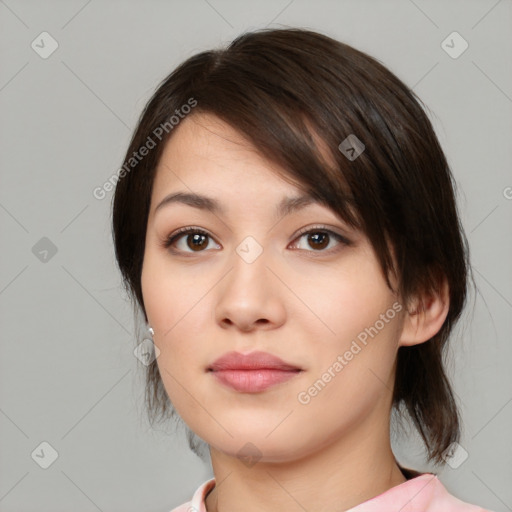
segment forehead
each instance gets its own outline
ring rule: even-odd
[[[295,212],[313,212],[313,208],[319,213],[330,214],[331,219],[346,223],[345,216],[315,194],[311,187],[302,183],[290,172],[284,169],[265,156],[264,150],[259,151],[240,131],[211,113],[196,112],[186,118],[176,127],[168,140],[158,163],[151,199],[150,217],[161,210],[168,211],[167,205],[183,204],[195,207],[199,211],[209,211],[219,217],[268,217],[274,221]],[[315,142],[327,160],[328,151],[317,136]]]
[[[213,113],[197,111],[183,119],[174,129],[164,148],[157,167],[156,180],[163,175],[167,177],[170,169],[175,175],[186,172],[189,177],[199,175],[201,182],[212,180],[230,171],[234,187],[240,181],[245,182],[246,178],[256,173],[259,180],[289,189],[293,188],[304,193],[311,192],[311,185],[307,186],[291,171],[284,169],[266,155],[266,147],[258,147],[239,130]],[[305,120],[316,149],[315,154],[325,166],[332,169],[338,167],[333,152],[322,138],[316,132],[310,122]],[[269,132],[261,138],[272,137],[271,128],[263,128]],[[161,172],[164,168],[168,172]]]
[[[188,117],[180,123],[167,142],[165,146],[157,166],[154,185],[154,193],[160,193],[162,189],[178,188],[182,190],[187,189],[192,194],[201,190],[212,194],[219,193],[229,187],[233,192],[252,188],[255,194],[263,194],[269,199],[274,195],[303,195],[306,191],[304,185],[268,158],[237,130],[214,115],[201,113]]]
[[[194,113],[185,119],[175,128],[165,146],[161,159],[165,161],[171,158],[186,162],[189,158],[209,160],[214,161],[218,158],[222,159],[229,155],[230,159],[243,160],[251,157],[257,160],[265,161],[263,156],[241,132],[213,114],[207,113]]]

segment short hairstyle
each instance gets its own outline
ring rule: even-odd
[[[466,301],[469,261],[468,246],[456,207],[454,179],[433,128],[415,93],[376,59],[346,44],[314,31],[293,28],[258,30],[242,34],[225,47],[196,54],[187,59],[162,81],[142,112],[125,157],[123,168],[133,167],[118,180],[113,201],[113,234],[116,256],[126,290],[147,321],[141,287],[141,276],[151,192],[156,170],[164,145],[173,133],[172,128],[158,131],[158,127],[169,126],[169,117],[193,100],[197,103],[189,115],[208,113],[215,115],[244,135],[261,154],[280,167],[283,176],[338,214],[351,226],[361,230],[373,246],[387,284],[391,288],[389,276],[395,275],[403,302],[439,291],[444,280],[448,284],[450,305],[446,320],[438,333],[425,343],[398,348],[393,399],[395,410],[407,411],[425,444],[429,461],[442,464],[444,451],[460,437],[459,413],[444,365],[445,345]],[[146,369],[146,406],[151,420],[174,413],[155,360]],[[364,151],[356,158],[349,158],[338,146],[350,136],[356,136],[364,145]],[[157,145],[133,166],[133,154],[147,143],[149,136]]]

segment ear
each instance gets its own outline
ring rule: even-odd
[[[446,279],[443,279],[440,289],[436,292],[414,298],[411,302],[410,306],[405,314],[404,322],[402,332],[399,341],[399,346],[409,346],[418,344],[427,341],[439,332],[446,319],[449,309],[449,288]]]

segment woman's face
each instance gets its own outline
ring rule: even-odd
[[[278,209],[283,200],[303,195],[300,189],[279,177],[274,167],[233,129],[212,115],[196,114],[181,122],[163,152],[155,178],[148,221],[142,277],[142,290],[148,320],[154,331],[154,341],[160,352],[157,362],[169,398],[187,425],[215,449],[235,457],[252,453],[263,461],[295,460],[332,443],[367,437],[375,429],[385,430],[391,403],[395,361],[403,318],[402,306],[387,286],[368,238],[350,228],[329,208],[314,202],[287,211]],[[280,358],[297,371],[270,370],[260,361],[258,370],[209,371],[213,363],[224,354],[234,351],[245,355],[259,350]],[[175,193],[203,195],[219,206],[213,213],[200,202],[167,201],[158,207],[165,198]],[[181,234],[166,248],[165,241],[187,226],[201,231]]]

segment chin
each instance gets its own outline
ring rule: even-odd
[[[212,438],[211,432],[204,438],[212,448],[227,455],[249,461],[249,465],[252,461],[261,462],[272,463],[292,461],[303,456],[307,455],[308,448],[302,436],[297,439],[293,438],[291,432],[283,429],[279,435],[271,430],[275,429],[275,424],[271,427],[267,427],[256,429],[253,424],[253,428],[245,428],[241,425],[238,429],[231,427],[227,427],[233,438],[226,435],[221,438]],[[301,429],[295,428],[294,430],[297,434]]]

